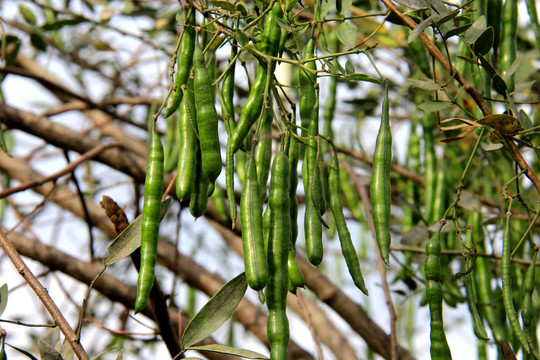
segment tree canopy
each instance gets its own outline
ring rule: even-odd
[[[540,219],[539,85],[540,28],[535,0],[475,0],[456,3],[437,0],[360,1],[352,0],[255,0],[161,1],[35,0],[0,4],[0,244],[3,250],[0,295],[0,355],[47,359],[149,357],[312,359],[463,359],[538,359],[539,279],[536,275]]]

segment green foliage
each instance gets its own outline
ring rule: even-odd
[[[457,358],[460,349],[445,339],[448,328],[472,327],[480,357],[505,345],[505,351],[537,356],[539,283],[533,276],[538,253],[539,171],[538,61],[540,33],[535,0],[479,0],[457,4],[440,0],[322,1],[312,2],[256,0],[252,2],[215,0],[182,4],[162,2],[68,3],[61,9],[48,0],[11,5],[15,18],[2,12],[0,148],[16,158],[2,157],[0,170],[15,193],[3,201],[2,230],[10,229],[20,236],[45,237],[44,224],[67,226],[68,211],[85,220],[76,224],[88,232],[72,231],[80,258],[96,260],[106,246],[103,239],[114,238],[103,260],[109,274],[119,277],[116,288],[94,282],[104,297],[69,294],[83,309],[78,327],[112,326],[106,316],[115,314],[127,338],[109,341],[108,350],[120,343],[128,357],[152,346],[132,339],[133,321],[111,304],[106,315],[99,303],[132,305],[132,269],[119,262],[141,245],[141,215],[117,237],[94,206],[99,192],[120,191],[128,212],[141,213],[140,198],[153,198],[152,227],[145,227],[145,258],[151,259],[152,271],[138,297],[146,299],[154,279],[153,264],[163,267],[156,289],[175,309],[177,305],[193,318],[181,336],[154,304],[156,328],[169,349],[194,350],[211,358],[216,353],[261,360],[266,356],[229,345],[194,345],[211,336],[236,312],[251,306],[249,315],[235,317],[250,333],[271,346],[271,360],[305,356],[302,346],[292,347],[297,330],[289,319],[292,294],[302,296],[304,286],[339,314],[348,295],[367,310],[368,319],[380,317],[373,304],[414,310],[419,302],[430,307],[430,321],[418,322],[414,311],[397,317],[396,344],[426,344],[414,327],[431,328],[429,348],[415,349],[419,357],[430,351],[433,359]],[[144,173],[148,142],[141,133],[149,112],[156,145],[165,133],[165,171]],[[56,98],[24,103],[24,111],[15,106],[11,75],[38,84]],[[388,359],[391,340],[383,331],[366,334],[354,326],[365,319],[342,315],[373,351]],[[331,316],[316,334],[337,359],[346,346],[332,347],[333,335],[346,345],[349,335],[333,329]],[[38,342],[41,358],[73,358],[49,333]],[[89,282],[82,274],[44,255],[18,249],[49,268],[71,274],[77,281]],[[85,165],[62,170],[69,152],[87,153],[108,141],[112,147],[82,159]],[[173,200],[181,204],[160,225],[156,220],[162,183],[169,190],[159,212],[161,222]],[[237,265],[246,271],[223,286],[219,277],[207,270],[217,263],[225,279]],[[318,288],[323,273],[345,289],[329,294]],[[59,113],[84,117],[84,127],[62,125]],[[197,314],[193,304],[201,290],[211,298]],[[200,255],[182,258],[186,245],[205,251],[202,265]],[[7,304],[7,287],[0,287],[0,316]],[[248,285],[257,292],[262,306],[250,304]],[[141,192],[145,176],[160,187]],[[21,131],[41,139],[39,146],[26,141]],[[454,319],[442,310],[449,305],[461,312]],[[134,183],[134,192],[120,189],[126,178]],[[39,201],[17,197],[32,190]],[[53,171],[48,159],[61,160],[63,165]],[[185,284],[190,288],[189,304],[183,303]],[[412,358],[403,347],[395,349],[404,359]],[[350,277],[332,271],[346,266]],[[51,178],[39,174],[34,168],[46,168]],[[114,170],[105,175],[98,162]],[[68,187],[59,178],[70,173]],[[385,298],[372,286],[381,284]],[[104,351],[87,344],[94,354]],[[232,255],[233,251],[244,256],[245,262]],[[338,232],[340,243],[329,241]],[[194,224],[185,219],[202,218]]]

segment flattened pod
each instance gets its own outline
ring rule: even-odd
[[[373,165],[371,183],[371,192],[372,212],[378,246],[380,251],[383,262],[388,266],[391,240],[390,227],[391,193],[390,174],[392,154],[392,138],[389,120],[389,110],[388,87],[386,86],[380,127],[376,142],[375,150],[373,158]]]
[[[163,192],[163,179],[164,157],[162,144],[154,125],[152,131],[146,179],[145,180],[145,186],[141,235],[141,264],[138,278],[137,289],[137,294],[135,306],[135,314],[144,309],[154,282],[154,273],[157,256],[157,251],[161,197]]]
[[[195,98],[197,118],[197,126],[201,151],[202,167],[204,173],[210,183],[214,182],[221,172],[222,166],[220,147],[218,132],[218,118],[214,102],[212,83],[205,65],[204,57],[199,46],[196,45],[194,55],[194,80]]]

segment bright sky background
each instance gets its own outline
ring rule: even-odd
[[[207,261],[211,254],[215,259],[223,258],[224,244],[201,218],[195,224],[189,214],[185,213],[182,217],[181,252],[190,253],[198,246],[197,236],[203,236],[205,242],[193,257],[213,271],[217,271],[227,278],[231,278],[242,271],[242,263],[237,256],[226,259],[226,264]],[[466,304],[461,304],[455,309],[445,306],[444,311],[448,341],[455,359],[476,359],[476,342]],[[40,113],[40,108],[58,104],[56,99],[34,82],[9,75],[2,85],[9,105]],[[342,289],[362,304],[378,324],[388,332],[388,316],[375,263],[362,264],[370,294],[368,299],[354,287],[346,274]],[[86,239],[86,229],[82,230],[79,220],[59,225],[47,220],[54,219],[56,214],[41,214],[40,219],[39,236],[42,241],[58,241],[63,251],[77,256],[80,252],[81,237]],[[29,289],[23,286],[10,293],[8,305],[2,319],[21,319],[33,323],[49,322],[48,318]],[[420,294],[412,301],[417,308],[414,324],[413,355],[419,360],[429,360],[429,313],[427,307],[419,308]],[[41,334],[42,329],[29,329],[2,323],[8,334],[8,342],[28,350],[28,333]],[[57,281],[50,281],[45,284],[54,298],[73,324],[78,314],[59,288]],[[313,342],[308,329],[291,314],[290,319],[292,337],[308,350],[314,350]],[[9,283],[11,290],[24,282],[4,256],[0,258],[0,283]],[[406,151],[404,147],[409,131],[403,126],[394,126],[395,157],[402,160]],[[243,330],[237,326],[237,346],[267,354],[267,350],[256,340],[243,337]],[[76,87],[75,83],[64,73],[64,66],[41,56],[40,61],[57,76]],[[363,130],[363,144],[373,145],[379,119],[368,119]],[[323,267],[331,276],[339,271],[347,272],[341,257],[339,266],[329,252],[325,256]],[[130,185],[107,191],[120,203],[129,204],[132,193]],[[28,147],[35,146],[35,139],[17,132],[15,154],[24,153]],[[73,283],[63,275],[58,276],[76,301],[82,299],[84,288]],[[354,239],[364,239],[369,242],[368,252],[374,251],[371,235],[362,232],[355,223],[350,228]],[[16,2],[5,2],[0,8],[0,16],[9,19],[17,12]],[[71,112],[63,116],[54,118],[71,125],[84,122],[79,115]],[[41,171],[48,174],[62,168],[64,164],[61,159],[47,162]],[[163,61],[157,64],[144,69],[157,77],[166,72],[167,62]],[[93,343],[102,341],[102,333],[87,329],[88,336],[83,335],[83,343]],[[18,203],[35,204],[37,198],[28,191],[14,197]],[[158,349],[149,351],[145,358],[167,358],[168,354],[161,344]],[[89,91],[97,100],[103,91],[99,81],[94,81]],[[125,17],[116,24],[134,31],[142,24],[129,23]],[[409,310],[400,305],[404,298],[394,297],[398,317]],[[181,304],[185,304],[186,286],[177,288],[180,294],[175,300]],[[363,341],[352,334],[350,338],[352,344],[364,349]],[[25,259],[37,275],[43,271],[42,267]],[[8,228],[16,222],[9,212],[4,224]],[[226,339],[227,330],[223,328],[215,335],[217,339]],[[10,360],[25,358],[10,350],[7,355]],[[126,277],[133,285],[136,280],[135,273],[131,271]],[[256,294],[249,289],[247,296],[257,303]],[[339,130],[346,120],[339,119],[335,125]],[[335,241],[330,243],[330,250],[339,248]],[[124,37],[121,47],[128,49],[129,45]],[[206,298],[200,295],[198,305],[202,306]],[[342,102],[336,108],[345,109],[348,105]],[[165,278],[164,287],[169,287],[171,280]],[[405,346],[409,340],[401,338],[399,342]],[[123,179],[111,178],[106,180],[111,183]],[[338,326],[347,329],[348,325],[342,322]],[[148,319],[138,316],[144,323],[149,323]],[[162,234],[175,229],[162,229]],[[332,359],[326,351],[324,359]],[[117,355],[113,353],[106,358],[113,358]],[[115,323],[106,324],[114,329]],[[384,69],[386,76],[391,69]],[[103,174],[108,168],[102,167]],[[136,214],[129,213],[130,219]],[[393,241],[398,242],[398,238],[394,237]],[[104,254],[105,246],[100,251]],[[224,49],[224,55],[229,51]]]

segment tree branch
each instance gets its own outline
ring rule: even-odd
[[[66,274],[82,283],[89,285],[101,271],[104,266],[98,262],[88,262],[82,261],[51,246],[46,245],[36,240],[28,238],[17,233],[11,233],[9,236],[11,242],[20,254],[37,261],[54,270],[60,271]],[[105,273],[98,278],[94,284],[94,288],[112,301],[122,304],[128,308],[133,309],[136,297],[136,287],[128,285],[121,281],[111,274]],[[206,357],[216,360],[237,360],[237,357],[208,353],[204,353]],[[169,314],[172,322],[172,326],[178,327],[178,313],[169,309]],[[152,313],[150,307],[146,307],[142,312],[146,317],[152,318]],[[209,338],[198,344],[213,344],[217,343],[214,339]],[[186,327],[189,320],[182,316],[182,328]]]
[[[465,90],[473,99],[479,107],[485,117],[492,113],[483,96],[472,84],[465,79],[440,51],[434,43],[422,32],[418,37],[433,58],[437,60],[450,74],[454,78],[463,86]],[[525,160],[517,147],[513,139],[508,137],[504,137],[505,146],[511,155],[521,168],[526,170],[525,174],[533,184],[540,195],[540,180],[534,173],[532,169]],[[386,7],[396,15],[410,28],[414,30],[417,25],[414,20],[402,12],[398,6],[391,0],[382,0]]]
[[[3,231],[0,228],[0,245],[16,269],[35,293],[56,323],[70,345],[75,354],[79,360],[90,360],[89,356],[86,353],[73,330],[57,306],[48,293],[48,292],[41,284],[26,265],[15,248],[5,235]]]

